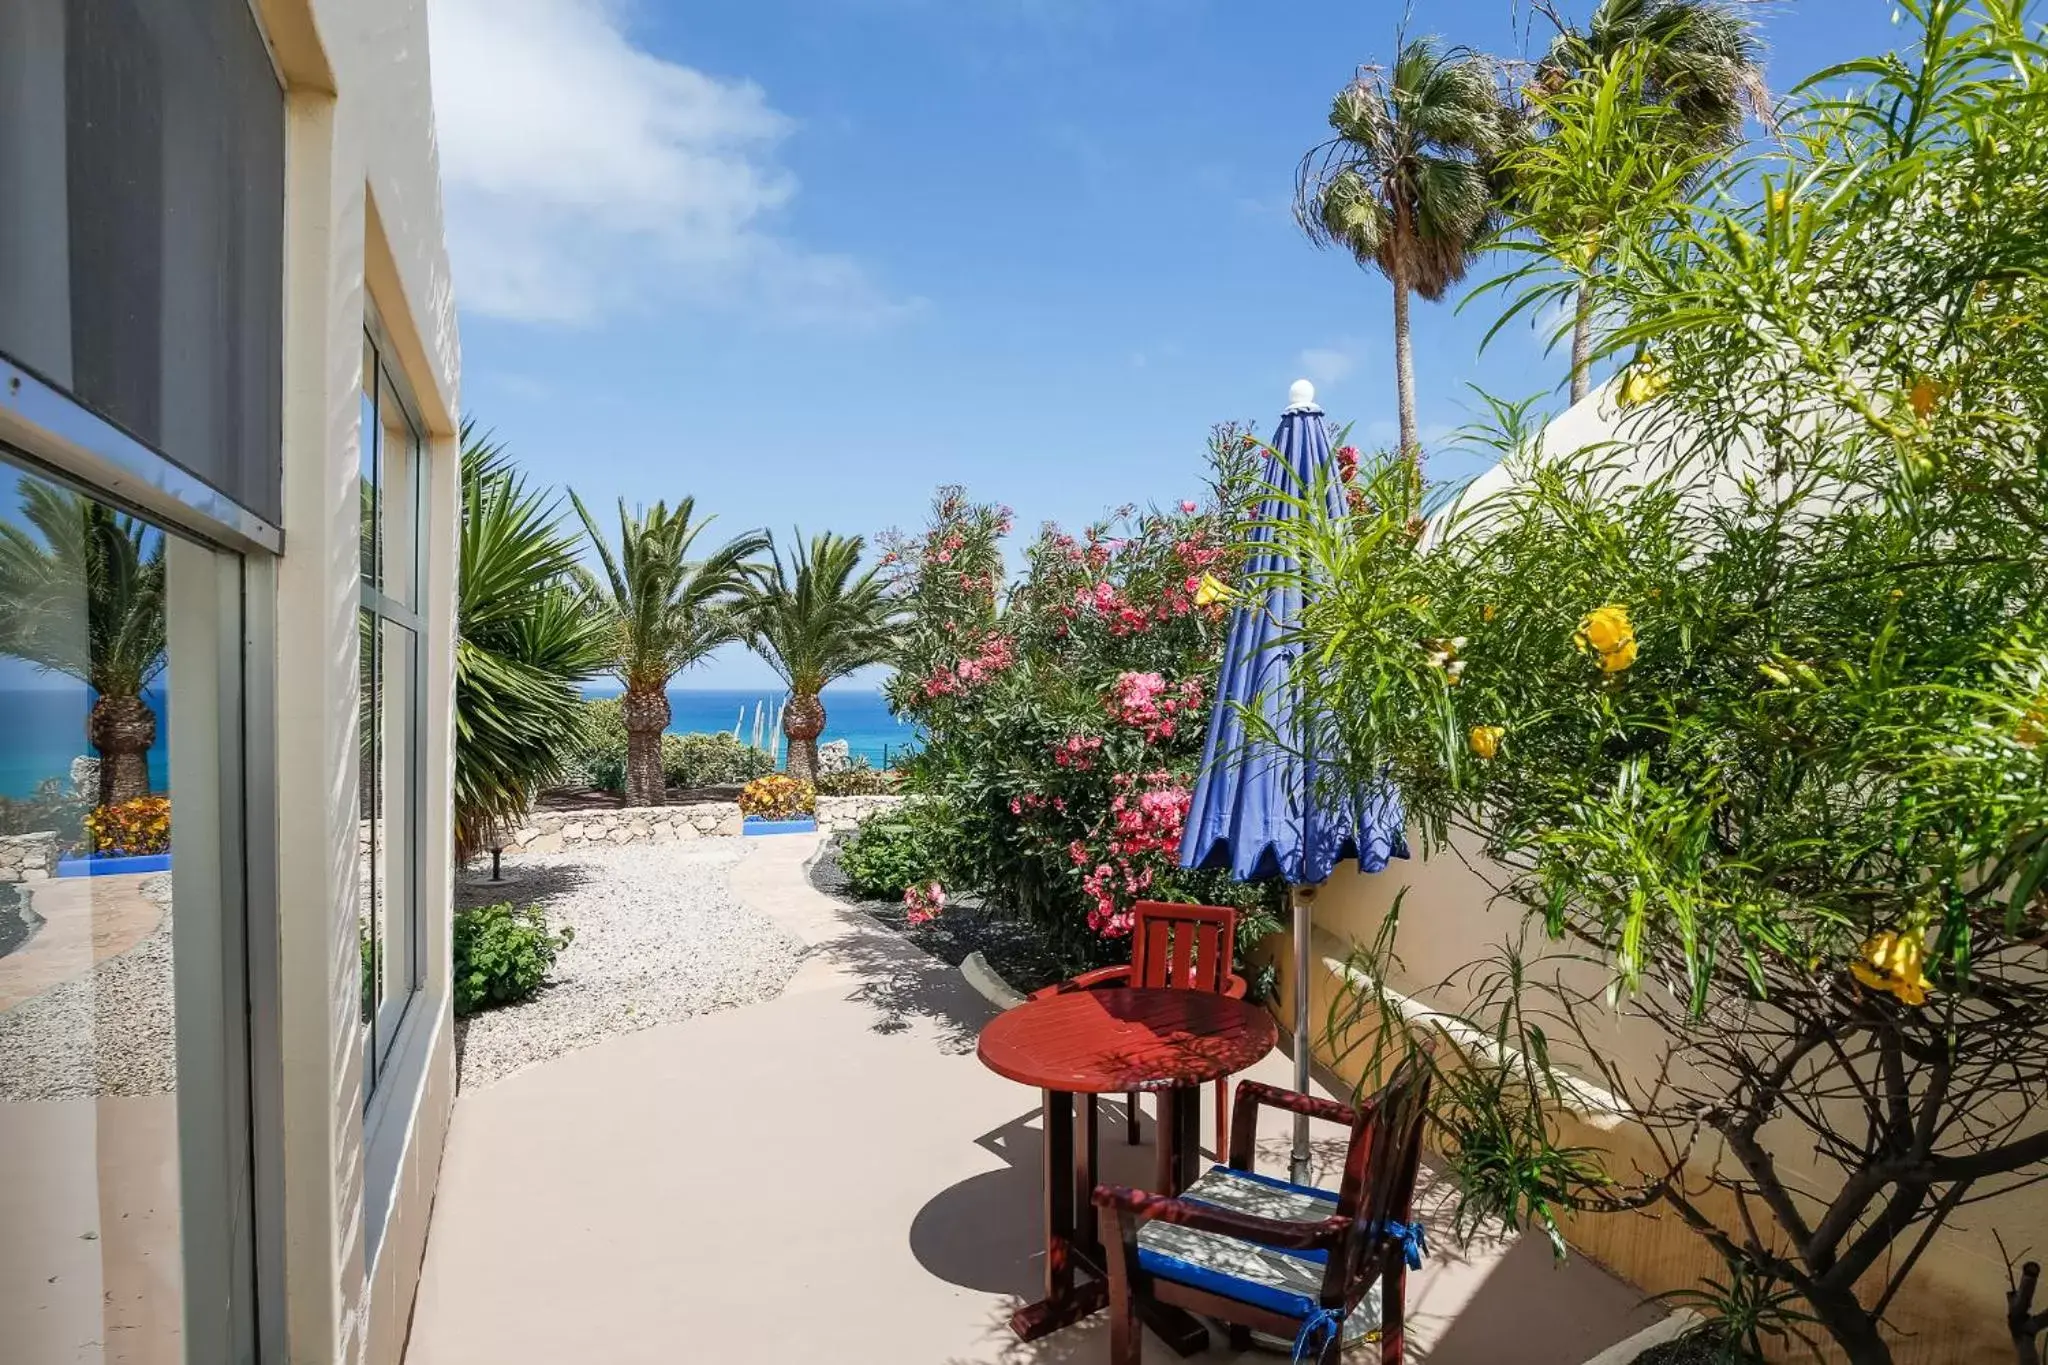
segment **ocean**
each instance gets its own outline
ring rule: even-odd
[[[880,768],[920,743],[916,729],[894,717],[880,691],[852,688],[828,688],[822,695],[828,718],[821,742],[842,739],[848,741],[850,754]],[[774,690],[726,690],[673,688],[668,692],[672,713],[670,733],[731,732],[740,721],[739,738],[751,743],[757,706],[761,713],[764,739],[784,694]],[[615,685],[586,687],[586,696],[617,696],[620,689]]]
[[[85,737],[85,720],[96,698],[84,684],[62,685],[53,680],[45,686],[0,689],[0,798],[31,796],[40,782],[53,777],[68,785],[71,760],[95,754]],[[147,757],[152,788],[161,792],[168,784],[167,748],[168,738],[164,692],[159,685],[145,690],[144,699],[158,714],[156,740]]]
[[[0,798],[30,796],[41,781],[54,777],[67,782],[71,759],[91,753],[83,728],[93,699],[87,688],[51,686],[0,689]],[[824,692],[828,723],[822,739],[847,739],[851,753],[879,768],[919,743],[918,731],[893,716],[879,691],[837,687]],[[669,693],[672,711],[671,733],[731,731],[743,715],[740,737],[751,741],[756,705],[762,710],[764,732],[783,694],[765,690],[706,690],[678,688]],[[168,727],[162,689],[153,687],[145,697],[160,717],[156,741],[148,757],[153,789],[167,789]],[[594,686],[585,690],[588,696],[617,695],[617,687]]]

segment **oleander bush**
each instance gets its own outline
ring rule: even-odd
[[[1125,957],[1133,903],[1145,898],[1235,904],[1241,908],[1243,946],[1271,931],[1281,888],[1179,870],[1177,853],[1228,627],[1227,592],[1238,563],[1235,534],[1263,487],[1265,450],[1245,428],[1229,423],[1210,433],[1206,495],[1143,511],[1125,507],[1075,536],[1048,525],[1027,551],[1023,575],[1008,585],[997,542],[1011,527],[1008,509],[970,502],[960,488],[941,489],[922,534],[892,536],[885,559],[911,612],[904,651],[888,692],[896,712],[915,720],[927,738],[921,752],[905,763],[906,789],[933,797],[953,826],[936,844],[945,857],[941,880],[1034,921],[1070,962],[1107,962]]]
[[[1784,109],[1784,139],[1623,225],[1602,275],[1603,351],[1627,366],[1602,398],[1615,439],[1586,449],[1548,449],[1517,407],[1502,406],[1493,436],[1515,478],[1459,501],[1427,529],[1404,470],[1372,470],[1358,510],[1333,517],[1309,497],[1292,539],[1306,598],[1295,671],[1308,730],[1333,784],[1397,783],[1419,852],[1470,858],[1496,889],[1501,933],[1448,978],[1465,1028],[1448,1028],[1431,1105],[1461,1228],[1490,1217],[1562,1238],[1570,1216],[1648,1210],[1672,1217],[1724,1260],[1752,1326],[1714,1312],[1726,1346],[1790,1359],[1800,1336],[1826,1337],[1827,1358],[1888,1365],[1905,1337],[1903,1288],[1952,1255],[1945,1229],[2041,1248],[2038,1208],[2015,1194],[2048,1178],[2048,331],[2048,78],[2038,22],[2008,0],[1905,0],[1920,46],[1827,73]],[[1407,1006],[1383,984],[1398,977],[1399,906],[1360,954],[1358,986],[1331,1022],[1371,1072],[1409,1044]],[[2017,1360],[2034,1360],[2047,1323],[2025,1272],[1977,1330],[1948,1315],[1956,1359],[1981,1360],[2010,1331]],[[1592,1136],[1567,1110],[1583,1079],[1617,1112]]]
[[[574,931],[569,925],[552,931],[544,909],[500,903],[459,911],[453,919],[454,1011],[459,1016],[529,998],[539,990],[562,950],[573,941]]]
[[[817,792],[812,783],[780,774],[769,774],[753,779],[743,787],[737,799],[742,812],[747,816],[773,820],[791,819],[814,814]]]

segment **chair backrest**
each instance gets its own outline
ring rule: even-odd
[[[1411,1218],[1434,1066],[1434,1047],[1427,1042],[1403,1059],[1382,1089],[1359,1107],[1339,1191],[1338,1216],[1355,1218],[1349,1245],[1331,1255],[1322,1299],[1327,1305],[1354,1304],[1399,1250],[1385,1242],[1383,1229],[1389,1221],[1408,1222]]]
[[[1225,907],[1141,901],[1134,906],[1131,985],[1146,988],[1175,988],[1223,992],[1231,977],[1237,912]]]

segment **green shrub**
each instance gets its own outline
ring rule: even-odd
[[[711,733],[667,734],[662,737],[662,763],[666,785],[687,788],[741,784],[774,771],[774,759],[765,751],[743,743],[728,731]]]
[[[33,795],[19,798],[0,797],[0,836],[18,835],[51,831],[56,833],[61,847],[69,848],[82,842],[85,818],[92,802],[73,793],[61,779],[49,778],[39,783]]]
[[[579,738],[574,759],[564,780],[571,785],[584,785],[616,791],[624,788],[627,743],[620,699],[616,698],[596,698],[583,701],[578,717]]]
[[[920,803],[864,821],[840,848],[839,861],[853,891],[867,899],[898,899],[907,887],[948,879],[944,853],[952,827],[934,803]]]
[[[818,794],[825,796],[857,796],[889,794],[896,790],[896,779],[893,773],[872,768],[865,759],[857,759],[852,767],[836,772],[820,775],[816,782]]]
[[[487,1007],[515,1002],[532,996],[539,988],[558,955],[573,940],[573,929],[565,925],[558,934],[550,930],[545,912],[538,907],[516,907],[506,902],[459,911],[454,918],[453,939],[454,973],[454,1011],[460,1017]]]

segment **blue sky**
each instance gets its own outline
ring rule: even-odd
[[[536,476],[604,505],[694,495],[728,533],[755,526],[873,532],[917,523],[935,485],[953,480],[1016,509],[1020,527],[1085,521],[1118,502],[1170,501],[1196,492],[1206,427],[1236,417],[1269,430],[1293,378],[1313,378],[1325,407],[1370,445],[1394,430],[1389,295],[1383,280],[1304,243],[1287,212],[1295,161],[1322,133],[1328,100],[1360,64],[1389,55],[1401,10],[1394,3],[1212,0],[636,0],[432,0],[435,73],[468,411],[503,437]],[[1478,353],[1492,304],[1417,306],[1415,366],[1426,441],[1465,421],[1469,383],[1517,397],[1558,387],[1565,365],[1520,328]],[[1825,64],[1895,44],[1889,0],[1787,0],[1760,8],[1774,90]],[[1449,0],[1420,7],[1410,29],[1512,55],[1529,18],[1517,0]],[[679,682],[702,687],[763,687],[772,676],[744,651],[730,650]],[[1477,468],[1454,452],[1434,455],[1432,473],[1455,478]]]

